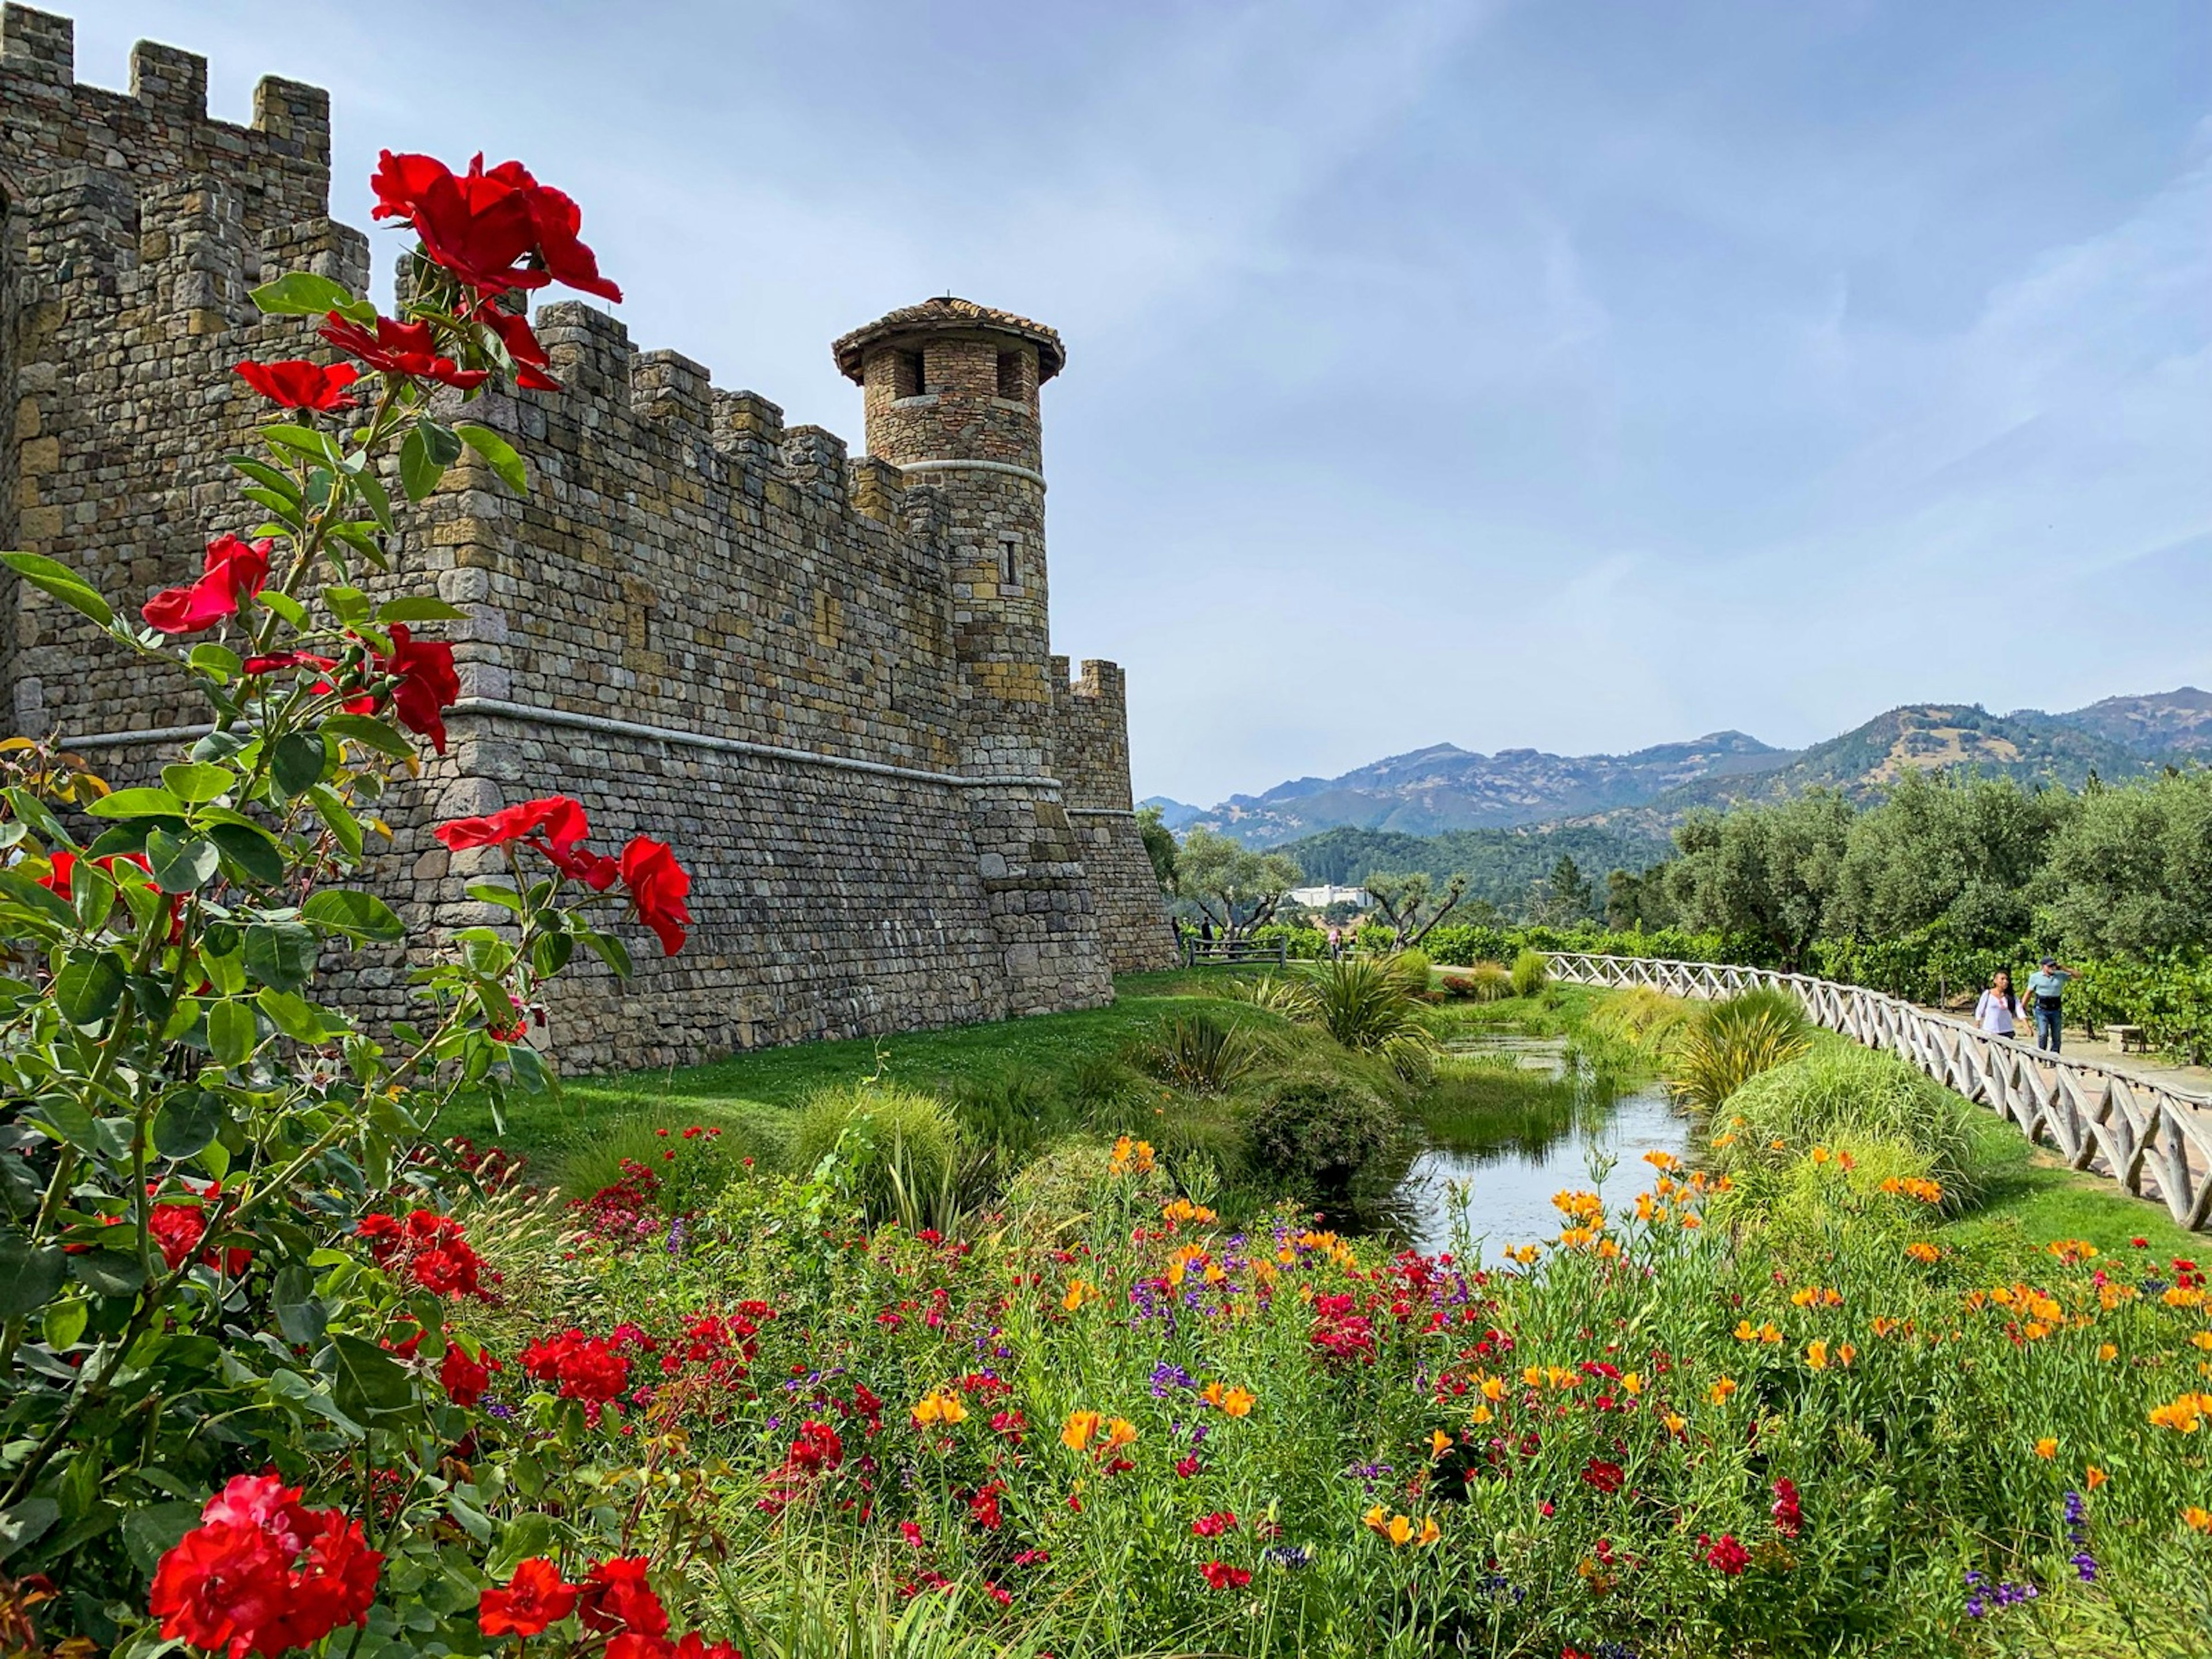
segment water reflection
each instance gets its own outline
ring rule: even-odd
[[[1626,1088],[1593,1068],[1562,1039],[1508,1037],[1468,1044],[1449,1056],[1419,1112],[1423,1144],[1397,1183],[1389,1206],[1394,1228],[1424,1252],[1456,1248],[1455,1221],[1494,1258],[1507,1245],[1554,1237],[1562,1222],[1551,1198],[1564,1188],[1591,1188],[1594,1165],[1605,1173],[1596,1186],[1611,1211],[1630,1203],[1654,1174],[1642,1156],[1653,1149],[1684,1154],[1691,1127],[1656,1083]]]

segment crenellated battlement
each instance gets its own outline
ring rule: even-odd
[[[871,455],[752,392],[719,389],[707,367],[672,349],[638,349],[623,323],[594,303],[556,299],[532,316],[560,393],[490,390],[447,411],[506,434],[532,474],[520,499],[467,454],[404,532],[403,566],[467,615],[448,629],[463,688],[447,754],[386,803],[398,842],[376,879],[422,920],[452,921],[446,857],[427,825],[529,794],[574,793],[609,840],[646,830],[678,843],[694,868],[697,931],[682,958],[648,969],[640,1000],[588,971],[562,982],[553,1026],[568,1065],[658,1064],[765,1042],[1087,1005],[1109,995],[1109,967],[1164,966],[1170,941],[1129,812],[1124,685],[1117,665],[1086,660],[1079,680],[1048,651],[1039,389],[1066,361],[1052,330],[968,301],[927,301],[846,337],[838,361],[863,382]],[[0,20],[0,390],[13,412],[0,445],[0,533],[82,570],[125,609],[195,571],[206,538],[254,523],[220,459],[247,445],[268,408],[230,372],[237,362],[321,352],[302,319],[259,315],[250,291],[284,270],[307,269],[366,290],[368,239],[329,218],[330,102],[319,89],[264,79],[248,127],[208,118],[204,59],[165,46],[133,51],[129,94],[77,84],[68,21],[10,5]],[[1,586],[0,672],[19,732],[71,733],[104,770],[127,778],[163,752],[152,738],[185,705],[167,668],[86,639],[74,613],[13,582]],[[397,1012],[396,969],[362,969],[364,1006]]]

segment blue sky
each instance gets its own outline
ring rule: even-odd
[[[79,79],[118,86],[141,35],[209,54],[215,113],[243,120],[259,73],[287,73],[335,93],[338,216],[367,227],[366,177],[379,146],[520,157],[574,195],[638,343],[673,347],[859,443],[858,393],[830,366],[830,338],[894,306],[949,290],[1052,322],[1067,338],[1069,368],[1045,394],[1055,648],[1129,669],[1136,787],[1202,802],[1431,744],[1617,751],[1732,726],[1780,744],[1818,740],[1907,699],[2052,708],[2212,678],[2212,16],[2201,0],[2078,3],[773,3],[303,6],[246,0],[112,0],[76,5]]]

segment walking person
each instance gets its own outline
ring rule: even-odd
[[[1327,937],[1328,955],[1331,961],[1340,959],[1342,939],[1340,927],[1332,926],[1328,930]]]
[[[2008,970],[2000,969],[1994,976],[1990,986],[1982,993],[1976,1006],[1975,1016],[1979,1030],[1990,1035],[2010,1038],[2015,1035],[2015,1018],[2020,1006],[2013,991]]]
[[[2037,1048],[2057,1054],[2061,1050],[2063,1030],[2062,1003],[2064,987],[2079,971],[2062,966],[2054,957],[2046,957],[2041,959],[2038,971],[2027,981],[2027,989],[2034,1015]]]

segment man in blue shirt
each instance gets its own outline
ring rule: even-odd
[[[2060,1051],[2062,1035],[2062,1000],[2064,985],[2076,975],[2076,970],[2062,967],[2053,957],[2042,958],[2039,970],[2028,979],[2026,988],[2035,1019],[2037,1048],[2056,1054]]]

